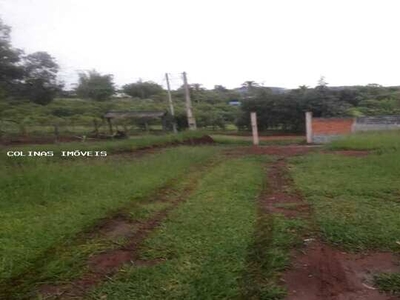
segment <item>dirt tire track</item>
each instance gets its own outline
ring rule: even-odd
[[[296,156],[303,155],[320,150],[320,146],[312,145],[288,145],[286,146],[254,146],[250,147],[246,146],[242,147],[229,148],[223,152],[227,156],[234,157],[238,157],[250,155],[275,155],[281,157]]]
[[[292,267],[284,273],[282,278],[288,290],[287,300],[382,300],[399,299],[388,295],[379,293],[372,285],[371,278],[371,272],[383,272],[399,270],[395,263],[396,259],[392,253],[371,253],[367,255],[349,254],[334,248],[322,242],[316,236],[308,240],[302,252],[292,251]],[[312,227],[316,227],[312,218],[312,210],[304,200],[301,194],[294,188],[294,184],[288,173],[285,157],[281,157],[270,166],[268,173],[268,193],[260,199],[264,206],[264,211],[271,214],[280,213],[289,218],[298,217],[305,219],[310,223]],[[291,209],[279,207],[282,203],[294,205]]]
[[[145,261],[140,259],[140,247],[144,241],[152,232],[156,228],[164,221],[170,211],[185,199],[179,199],[179,201],[175,201],[173,205],[157,213],[149,219],[139,225],[135,233],[130,239],[128,243],[119,248],[108,250],[90,257],[87,262],[87,272],[80,278],[70,283],[63,285],[47,285],[41,286],[38,290],[39,294],[47,299],[70,299],[83,298],[89,290],[109,277],[114,275],[124,264],[141,265],[154,265],[157,261]]]
[[[260,199],[261,204],[265,212],[270,214],[277,213],[283,214],[284,216],[289,218],[302,216],[309,217],[310,213],[310,207],[302,198],[299,192],[293,188],[294,184],[288,173],[286,161],[284,158],[280,158],[270,165],[268,169],[267,182],[267,193],[263,193]]]
[[[70,247],[74,247],[83,243],[88,240],[101,239],[109,240],[123,249],[123,247],[118,239],[124,238],[128,240],[135,237],[136,227],[140,227],[144,221],[131,220],[128,212],[138,206],[149,203],[164,202],[174,206],[173,201],[169,198],[176,198],[179,193],[175,190],[178,182],[182,177],[169,179],[163,186],[156,189],[146,196],[137,198],[133,201],[118,209],[110,211],[108,215],[101,219],[97,220],[95,224],[85,229],[76,235]],[[52,284],[43,284],[41,275],[47,263],[64,251],[64,245],[59,246],[57,245],[45,251],[42,255],[38,257],[35,264],[24,272],[18,275],[0,283],[0,298],[9,300],[16,299],[27,299],[38,298],[33,295],[36,291],[29,289],[33,286],[39,289],[48,287],[52,294],[59,287]],[[188,178],[187,177],[188,185],[195,184],[198,179],[196,176],[201,176],[205,170],[220,162],[218,162],[213,159],[201,166],[197,166],[197,173],[191,173],[196,175]],[[137,264],[146,265],[154,262],[141,261],[137,261]],[[181,193],[190,193],[190,190],[184,189]],[[27,281],[30,285],[25,285]],[[122,251],[121,256],[125,255]]]
[[[237,157],[249,155],[272,155],[277,156],[282,158],[286,157],[297,156],[305,155],[310,153],[331,154],[347,156],[354,157],[364,157],[374,152],[367,150],[329,150],[325,149],[320,145],[288,145],[286,146],[264,146],[242,147],[231,148],[224,151],[225,155],[233,157]]]
[[[136,227],[134,234],[130,232],[127,235],[128,241],[121,247],[104,251],[89,258],[87,262],[87,270],[83,276],[67,284],[43,285],[38,288],[37,293],[46,299],[78,299],[82,298],[94,287],[113,275],[123,266],[127,264],[142,266],[150,266],[162,262],[162,260],[143,260],[140,256],[140,249],[143,243],[149,236],[167,217],[169,213],[181,203],[186,200],[189,196],[196,188],[201,175],[208,169],[221,162],[212,161],[211,163],[204,165],[198,169],[196,175],[189,178],[183,189],[173,196],[173,200],[168,200],[167,196],[169,189],[165,188],[160,189],[157,194],[152,196],[159,202],[161,201],[171,203],[171,205],[163,209],[144,221],[135,223]],[[110,219],[102,222],[98,228],[103,232],[114,232],[110,226],[115,227],[115,219]],[[118,214],[118,219],[123,222],[127,222],[125,218]]]

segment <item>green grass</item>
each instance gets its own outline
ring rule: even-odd
[[[339,139],[327,145],[327,147],[333,150],[376,150],[380,152],[396,151],[400,150],[400,133],[399,129],[394,131],[368,132],[359,133],[347,136],[341,139]]]
[[[296,183],[301,189],[313,206],[317,223],[319,224],[323,238],[329,242],[343,248],[354,251],[374,250],[379,251],[392,251],[399,252],[400,220],[400,131],[389,131],[385,132],[371,132],[355,134],[333,142],[327,146],[328,149],[337,150],[374,150],[370,155],[363,157],[347,157],[340,155],[315,154],[307,157],[292,159],[292,171]],[[400,294],[400,273],[391,274],[383,273],[374,275],[375,283],[381,291],[389,292],[395,294]]]
[[[25,272],[34,266],[37,259],[44,255],[47,250],[60,244],[67,243],[79,233],[90,227],[100,218],[107,216],[112,211],[149,195],[156,189],[169,183],[174,179],[184,175],[191,166],[203,164],[217,153],[218,149],[211,147],[179,147],[148,156],[138,160],[122,160],[115,158],[84,160],[71,160],[64,162],[43,161],[39,159],[29,160],[25,159],[0,165],[0,257],[0,282]]]
[[[177,134],[155,135],[148,135],[136,136],[129,139],[119,140],[110,140],[91,142],[76,142],[55,144],[39,145],[9,146],[0,147],[0,161],[7,159],[6,153],[10,150],[20,150],[26,153],[30,150],[33,151],[54,151],[54,157],[61,157],[61,151],[72,151],[76,150],[87,151],[107,151],[108,154],[112,154],[124,152],[129,152],[139,148],[155,146],[160,146],[176,142],[181,142],[195,138],[199,138],[205,134],[201,131],[188,131]],[[26,157],[26,159],[31,159],[36,160],[38,157]]]
[[[238,136],[218,134],[211,134],[211,136],[214,140],[215,142],[219,144],[232,145],[252,145],[252,137],[250,136]],[[262,146],[273,145],[283,145],[300,144],[304,142],[304,138],[302,137],[292,137],[288,139],[280,139],[272,140],[274,139],[268,140],[263,140],[261,136],[260,137],[260,145]]]
[[[123,247],[128,241],[125,236],[116,237],[108,236],[103,236],[90,229],[90,233],[84,232],[51,248],[51,251],[47,251],[45,256],[35,260],[34,265],[28,272],[24,273],[15,280],[12,279],[4,283],[3,294],[0,290],[0,295],[10,300],[15,299],[19,300],[36,298],[36,287],[43,285],[56,285],[61,283],[75,280],[87,272],[87,262],[91,256],[101,252]],[[138,222],[143,222],[148,218],[163,210],[172,206],[170,202],[151,202],[157,200],[150,197],[148,199],[144,198],[139,200],[130,208],[123,209],[128,213],[131,221]],[[131,234],[137,230],[137,225],[131,225]]]
[[[388,274],[390,273],[381,273],[383,274],[376,275],[374,278],[376,283],[381,291],[388,292],[394,294],[400,294],[400,273]]]
[[[392,152],[379,155],[372,155],[357,158],[338,155],[317,154],[292,160],[292,172],[296,183],[313,206],[316,219],[320,227],[323,236],[327,241],[345,248],[353,250],[375,249],[380,250],[393,250],[398,249],[397,241],[400,235],[400,203],[399,199],[400,191],[400,152]]]
[[[258,161],[251,159],[239,159],[223,163],[210,171],[200,182],[197,190],[188,200],[174,211],[165,222],[144,245],[142,251],[142,259],[160,259],[165,260],[154,266],[127,267],[120,271],[119,275],[95,291],[92,296],[95,300],[106,294],[108,299],[233,299],[241,294],[239,281],[245,269],[248,248],[251,243],[256,219],[256,199],[261,187],[264,177],[262,169]]]

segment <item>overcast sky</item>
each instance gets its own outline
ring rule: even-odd
[[[349,85],[375,83],[386,85],[400,85],[400,0],[380,0],[314,0],[248,0],[244,1],[226,0],[26,0],[0,0],[0,16],[5,23],[12,26],[12,44],[29,52],[44,50],[56,58],[62,69],[61,78],[68,82],[76,82],[76,70],[95,69],[102,73],[114,74],[115,82],[120,85],[141,79],[163,83],[164,72],[172,73],[174,87],[180,84],[179,73],[185,70],[188,74],[189,83],[200,83],[209,88],[218,83],[233,88],[248,80],[253,80],[268,86],[278,86],[292,88],[305,84],[314,87],[320,76],[325,76],[329,85]]]

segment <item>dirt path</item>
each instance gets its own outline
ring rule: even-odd
[[[311,153],[332,154],[336,154],[345,156],[358,157],[363,157],[369,155],[372,151],[360,150],[338,150],[332,151],[324,149],[321,145],[289,145],[285,146],[276,146],[242,147],[238,147],[232,148],[225,150],[225,155],[234,157],[248,155],[272,155],[285,158],[286,157],[305,155]]]
[[[265,136],[259,135],[259,140],[262,141],[275,141],[296,140],[305,140],[305,136],[303,135],[281,135]],[[212,136],[222,137],[234,140],[243,140],[251,142],[253,138],[250,132],[250,135],[243,135],[223,134],[213,134],[211,133]]]
[[[295,156],[299,155],[303,155],[320,150],[320,146],[310,145],[289,145],[285,146],[260,146],[256,147],[256,146],[249,147],[249,146],[230,148],[224,151],[224,154],[229,157],[237,157],[249,155],[272,155],[282,157]]]
[[[399,299],[392,296],[379,293],[373,285],[373,273],[399,271],[399,267],[396,263],[396,257],[391,253],[384,252],[380,253],[351,254],[329,246],[318,239],[317,234],[314,234],[310,237],[304,238],[304,248],[292,251],[292,266],[283,274],[282,279],[288,291],[287,300],[380,300]],[[260,200],[265,212],[271,214],[279,213],[288,218],[302,218],[307,220],[313,228],[312,210],[295,188],[288,171],[286,161],[286,156],[293,154],[306,153],[306,150],[296,151],[291,150],[283,151],[280,158],[270,165],[268,172],[268,192],[262,196]]]

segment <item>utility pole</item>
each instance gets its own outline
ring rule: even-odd
[[[183,72],[183,78],[185,90],[186,102],[186,106],[187,116],[189,128],[191,130],[197,130],[196,121],[192,111],[192,104],[191,102],[189,88],[187,82],[186,72]]]
[[[173,105],[171,93],[170,88],[170,86],[168,74],[167,72],[165,75],[167,86],[168,100],[170,108],[170,112],[173,119],[172,124],[173,128],[173,132],[176,134],[177,133],[177,129],[175,119],[174,107]]]

